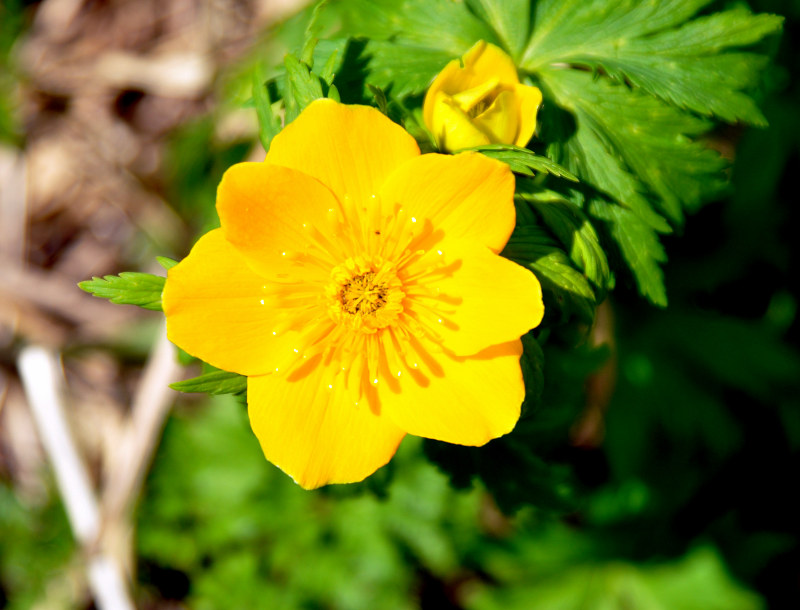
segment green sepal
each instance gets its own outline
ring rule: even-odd
[[[246,392],[247,388],[247,378],[239,374],[220,370],[213,370],[197,377],[178,382],[172,383],[169,387],[175,390],[186,393],[206,393],[211,395],[232,394],[242,394]]]
[[[480,152],[486,156],[500,161],[507,164],[513,172],[528,176],[533,176],[537,173],[545,173],[558,177],[562,177],[574,182],[578,181],[577,177],[571,172],[557,163],[546,157],[538,155],[528,149],[512,145],[498,144],[476,146],[461,150],[457,152],[472,151]]]
[[[97,297],[109,299],[112,303],[136,305],[145,309],[156,311],[162,311],[161,297],[166,278],[147,273],[135,272],[121,272],[119,276],[107,275],[102,278],[96,277],[78,284],[79,288]]]

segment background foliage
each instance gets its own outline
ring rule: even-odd
[[[529,387],[523,418],[513,433],[479,450],[408,438],[391,464],[362,484],[305,493],[262,458],[240,399],[229,395],[180,403],[168,425],[137,515],[137,561],[143,603],[176,600],[190,608],[614,608],[717,609],[796,608],[800,603],[800,506],[793,492],[800,469],[800,377],[795,187],[793,178],[800,158],[798,2],[758,1],[730,3],[688,0],[605,2],[496,1],[332,0],[285,23],[228,76],[224,96],[259,108],[260,136],[266,147],[278,126],[271,111],[284,109],[289,120],[310,100],[323,95],[378,105],[425,142],[418,107],[426,86],[444,64],[480,38],[502,44],[547,96],[531,151],[489,150],[520,163],[518,179],[518,228],[504,254],[536,271],[546,291],[547,317],[540,332],[525,338],[524,370]],[[23,609],[39,598],[48,574],[73,561],[66,522],[53,502],[29,511],[5,483],[0,489],[0,581],[8,607]],[[195,232],[214,225],[213,191],[223,169],[244,157],[247,148],[202,146],[213,130],[213,116],[173,133],[168,199]]]

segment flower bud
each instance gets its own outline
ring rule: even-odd
[[[450,61],[434,80],[425,97],[423,111],[424,121],[440,149],[451,151],[485,144],[513,144],[524,147],[535,132],[537,111],[542,99],[541,91],[535,87],[521,84],[511,57],[494,45],[479,40],[460,60]]]

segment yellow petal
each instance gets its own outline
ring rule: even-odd
[[[493,143],[510,143],[514,141],[518,131],[518,101],[511,89],[499,93],[492,104],[481,114],[474,119],[476,125],[483,131],[489,134]]]
[[[339,210],[339,203],[329,189],[317,180],[296,170],[264,163],[240,163],[227,169],[218,188],[217,208],[225,238],[242,253],[257,272],[272,279],[289,273],[307,278],[322,275],[319,267],[304,264],[296,258],[297,253],[305,251],[311,242],[311,231],[318,226],[325,230],[328,217]]]
[[[452,98],[462,110],[468,113],[483,100],[492,94],[499,83],[497,79],[491,79],[473,88],[454,94]]]
[[[515,84],[519,82],[516,68],[510,56],[497,46],[480,40],[464,55],[463,60],[466,70],[471,71],[474,75],[475,80],[484,81],[495,77],[501,84]]]
[[[344,105],[328,99],[313,101],[298,117],[273,139],[266,159],[268,163],[296,169],[316,178],[332,190],[341,201],[348,196],[360,205],[367,203],[393,169],[404,161],[419,155],[419,149],[414,139],[401,127],[373,108],[354,105]]]
[[[436,231],[441,231],[447,238],[466,238],[485,245],[496,253],[503,249],[515,225],[515,211],[513,200],[515,180],[507,165],[476,153],[468,152],[457,155],[426,154],[405,163],[392,173],[380,193],[385,212],[392,212],[398,204],[408,215],[430,220]]]
[[[525,392],[519,360],[522,353],[521,340],[492,346],[471,357],[455,357],[436,351],[437,347],[425,339],[419,340],[414,339],[411,344],[416,350],[418,359],[429,363],[427,368],[421,367],[401,375],[399,392],[392,391],[392,384],[378,383],[376,387],[380,396],[383,412],[407,433],[457,444],[479,446],[512,430],[518,419]]]
[[[455,101],[441,91],[433,102],[432,121],[428,126],[439,149],[450,151],[454,151],[462,149],[491,143],[491,137],[482,131],[479,127]]]
[[[461,356],[474,354],[491,345],[517,339],[540,323],[544,313],[540,282],[529,270],[490,251],[483,246],[460,240],[444,240],[420,259],[409,265],[406,272],[417,279],[405,284],[406,300],[404,304],[409,314],[439,336],[443,348]],[[427,267],[431,272],[427,274],[419,272]]]
[[[519,129],[514,144],[521,147],[525,147],[535,132],[537,121],[537,112],[542,100],[542,92],[536,87],[519,84],[515,88],[515,92],[518,103],[519,121]]]
[[[274,369],[278,360],[283,358],[293,341],[292,333],[273,333],[275,313],[270,307],[269,297],[264,292],[265,280],[250,269],[241,254],[226,241],[221,230],[217,229],[202,236],[185,259],[169,270],[162,297],[163,308],[166,317],[168,339],[187,352],[221,369],[247,375],[265,373]]]
[[[463,79],[463,83],[457,80],[462,71],[460,60],[451,60],[437,76],[429,87],[424,100],[423,107],[423,121],[428,128],[432,130],[434,109],[437,102],[445,97],[450,97],[454,94],[466,88],[464,85],[468,79]],[[461,84],[461,88],[457,87]],[[444,93],[444,97],[440,95]]]
[[[365,402],[356,406],[342,386],[341,378],[330,380],[330,368],[321,363],[318,355],[313,361],[288,377],[271,375],[248,378],[248,410],[252,428],[258,438],[266,458],[289,475],[302,487],[310,489],[331,483],[346,483],[360,481],[388,462],[394,454],[405,433],[390,420],[374,414]]]

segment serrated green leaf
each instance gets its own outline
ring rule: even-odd
[[[460,56],[480,39],[500,43],[490,27],[473,15],[464,3],[450,0],[333,0],[323,9],[338,14],[341,20],[340,31],[349,36],[358,36],[373,40],[391,40],[400,44],[447,51],[451,58]]]
[[[526,390],[524,408],[528,409],[530,405],[536,404],[540,401],[544,385],[544,353],[539,343],[531,333],[527,333],[521,337],[523,345],[523,354],[520,360],[520,364],[522,371]]]
[[[384,114],[388,114],[388,107],[386,95],[382,89],[367,82],[367,87],[373,95],[376,104],[379,110]]]
[[[531,21],[531,2],[527,0],[466,0],[469,7],[486,23],[491,26],[494,31],[515,60],[519,59],[520,55],[528,40]]]
[[[754,53],[722,53],[727,49],[750,45],[781,29],[782,19],[772,15],[754,15],[742,7],[702,17],[686,23],[699,9],[708,4],[710,0],[681,0],[608,2],[604,0],[545,0],[537,4],[536,21],[532,38],[524,53],[521,67],[532,72],[538,72],[554,64],[562,64],[602,71],[613,78],[643,89],[667,102],[710,116],[716,116],[728,121],[740,120],[763,125],[763,116],[749,97],[741,91],[756,84],[764,58]]]
[[[314,51],[318,41],[317,37],[307,36],[300,53],[299,61],[307,66],[312,71],[314,64]]]
[[[364,47],[362,55],[366,63],[365,67],[370,82],[391,93],[393,97],[402,99],[410,95],[421,94],[426,90],[434,78],[455,56],[449,52],[425,47],[377,40],[369,40]]]
[[[228,394],[241,394],[247,391],[247,377],[238,374],[219,370],[215,370],[190,379],[170,384],[170,387],[175,390],[186,393],[205,393],[213,395]]]
[[[283,59],[286,70],[286,91],[285,96],[286,114],[285,123],[289,123],[295,119],[305,107],[315,100],[324,97],[321,83],[319,77],[310,70],[307,64],[303,63],[290,53]]]
[[[572,264],[568,256],[558,245],[544,228],[533,225],[518,225],[502,253],[502,255],[532,270],[540,282],[543,290],[546,318],[560,324],[564,323],[573,315],[586,324],[592,324],[596,302],[595,295],[587,280]]]
[[[587,212],[593,217],[607,223],[609,233],[617,244],[623,258],[632,272],[640,293],[654,304],[663,307],[667,306],[667,296],[660,264],[667,260],[666,254],[655,231],[629,210],[613,203],[596,198],[589,203]]]
[[[565,199],[558,194],[551,191],[541,191],[537,192],[518,192],[517,197],[530,205],[550,231],[554,234],[568,254],[573,263],[581,270],[593,286],[598,302],[603,300],[610,281],[610,271],[606,255],[601,245],[596,231],[582,211],[577,205]]]
[[[557,177],[562,177],[575,182],[579,181],[576,176],[560,165],[548,158],[534,153],[528,149],[512,145],[492,144],[463,149],[479,152],[489,157],[506,163],[516,173],[531,176],[535,175],[534,172],[550,174]]]
[[[343,63],[351,42],[350,38],[336,38],[334,39],[325,39],[319,40],[314,49],[314,65],[323,67],[317,73],[319,77],[329,86],[342,68]]]
[[[263,64],[258,64],[253,71],[252,78],[252,86],[253,100],[259,124],[259,138],[264,149],[268,150],[273,137],[279,133],[281,129],[281,123],[280,118],[272,111],[272,103],[266,81],[265,74],[265,70]]]
[[[340,49],[335,47],[328,57],[319,76],[327,85],[332,86],[336,71],[337,66],[340,64]]]
[[[162,311],[161,296],[165,282],[164,277],[138,272],[123,272],[118,276],[108,275],[101,278],[93,276],[92,280],[80,282],[78,286],[83,290],[99,298],[105,298],[116,304],[129,304],[138,306],[149,310]]]
[[[450,61],[461,56],[477,41],[481,39],[500,44],[491,28],[472,13],[464,3],[445,0],[332,0],[320,11],[337,35],[356,38],[361,46],[359,66],[361,79],[366,75],[370,83],[380,87],[395,100],[423,93],[437,73]],[[446,29],[436,25],[446,23]]]
[[[671,231],[661,214],[665,215],[676,225],[682,224],[684,208],[695,210],[711,195],[719,192],[726,182],[722,171],[726,164],[718,154],[693,139],[711,128],[708,122],[678,110],[651,96],[602,79],[594,79],[590,73],[571,70],[547,70],[541,73],[542,84],[548,93],[575,121],[571,126],[552,109],[542,120],[546,126],[549,156],[566,166],[583,180],[626,206],[652,228],[660,232]],[[647,196],[648,191],[655,196],[656,212]]]

